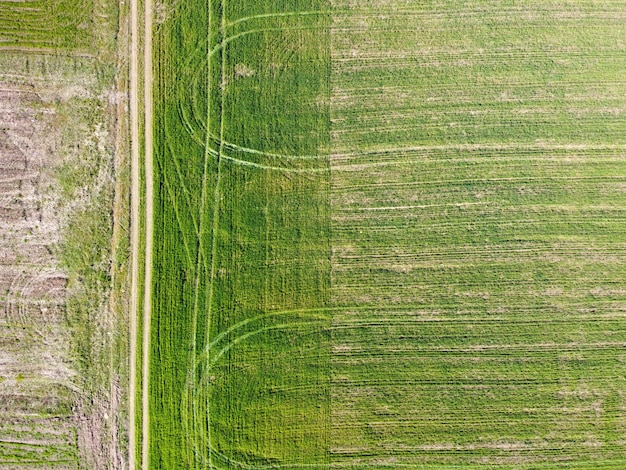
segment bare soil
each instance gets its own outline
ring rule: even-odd
[[[73,408],[75,395],[72,379],[74,373],[67,361],[68,343],[63,323],[66,277],[59,265],[54,253],[60,230],[60,220],[49,190],[52,183],[51,169],[55,162],[54,143],[50,127],[54,111],[31,86],[0,82],[0,335],[0,440],[29,445],[29,449],[56,450],[58,463],[50,468],[74,468],[76,463],[67,461],[76,458]]]
[[[57,177],[58,168],[66,162],[67,146],[78,149],[87,142],[105,158],[111,157],[104,148],[114,139],[114,123],[97,124],[95,132],[77,116],[66,115],[75,103],[102,102],[114,109],[117,104],[97,91],[94,68],[85,62],[78,63],[75,59],[62,60],[34,54],[24,58],[0,54],[0,63],[7,65],[0,73],[0,452],[0,468],[78,468],[125,468],[124,438],[118,431],[127,426],[121,414],[124,407],[119,375],[112,375],[107,358],[110,348],[111,331],[115,333],[119,322],[105,309],[93,312],[97,329],[94,347],[100,361],[95,369],[103,380],[88,391],[81,386],[86,380],[78,374],[72,353],[72,342],[67,320],[68,277],[60,263],[60,244],[70,212],[89,201],[89,193],[68,201],[62,198]],[[75,74],[68,79],[69,68]]]

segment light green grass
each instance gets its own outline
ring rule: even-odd
[[[118,18],[118,8],[108,0],[28,0],[22,1],[0,0],[0,50],[17,50],[27,53],[34,50],[41,52],[54,52],[61,55],[92,54],[109,63],[114,62],[116,49],[115,36],[110,33],[116,30]]]
[[[624,27],[618,2],[443,2],[434,6],[421,2],[409,5],[394,1],[379,5],[338,3],[335,20],[338,30],[333,36],[332,156],[333,304],[340,309],[333,317],[331,452],[333,464],[355,468],[544,468],[620,468],[626,453],[624,442],[623,348],[626,338],[624,311],[624,219],[626,170],[623,125]]]

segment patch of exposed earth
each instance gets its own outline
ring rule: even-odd
[[[53,252],[60,233],[59,220],[53,199],[48,195],[52,177],[49,170],[54,164],[54,139],[50,127],[54,110],[45,104],[32,85],[0,82],[0,310],[0,437],[4,460],[21,459],[25,447],[32,460],[44,459],[57,468],[74,467],[76,459],[73,407],[74,395],[72,381],[73,372],[67,361],[68,345],[63,323],[66,278]],[[28,432],[29,428],[35,428],[37,433]]]
[[[121,458],[112,451],[112,435],[110,422],[120,405],[121,392],[115,382],[99,396],[81,391],[71,352],[71,342],[66,319],[66,307],[68,278],[59,261],[58,247],[68,213],[83,200],[60,201],[54,170],[63,162],[63,147],[68,134],[59,124],[76,126],[75,134],[80,138],[84,137],[84,123],[59,116],[60,105],[82,101],[104,102],[107,97],[94,94],[96,75],[87,60],[80,63],[56,64],[56,59],[32,55],[25,57],[0,55],[0,64],[12,65],[0,71],[0,469],[55,468],[117,468]]]

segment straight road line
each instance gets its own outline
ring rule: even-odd
[[[136,470],[136,404],[137,374],[137,326],[138,304],[139,256],[139,229],[140,225],[139,214],[140,199],[139,182],[139,164],[140,156],[138,98],[138,11],[137,0],[131,0],[130,5],[131,36],[130,65],[130,91],[129,104],[130,108],[131,146],[131,238],[132,260],[130,308],[129,318],[130,322],[129,367],[129,454],[128,458],[130,470]]]
[[[152,0],[145,0],[144,17],[145,30],[144,39],[144,101],[145,133],[144,139],[145,157],[145,177],[146,207],[145,238],[146,249],[145,256],[145,277],[143,319],[142,375],[142,470],[148,470],[149,458],[149,373],[151,318],[152,273],[153,241],[153,111],[152,88],[153,81],[152,52],[152,27],[153,9]]]

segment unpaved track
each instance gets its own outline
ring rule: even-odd
[[[145,24],[144,45],[144,100],[145,134],[144,138],[145,154],[146,203],[145,242],[146,246],[145,259],[145,278],[143,320],[142,375],[142,469],[148,470],[149,438],[149,374],[150,344],[152,268],[153,222],[153,113],[152,86],[153,81],[152,66],[152,21],[153,15],[152,0],[145,0],[144,20]]]
[[[135,430],[137,380],[137,319],[139,303],[138,291],[140,270],[139,261],[140,229],[140,157],[139,104],[139,45],[138,0],[131,0],[131,43],[130,90],[131,150],[132,154],[131,167],[131,175],[132,265],[130,319],[130,359],[129,410],[129,469],[135,470],[136,466],[137,437]],[[152,33],[152,4],[150,0],[146,0],[144,10],[145,31],[144,38],[144,114],[145,124],[144,147],[144,162],[146,178],[145,265],[145,281],[143,313],[142,372],[142,469],[148,469],[149,436],[148,393],[151,305],[152,250],[153,230],[152,224],[153,206],[152,155],[153,151],[152,130]]]

